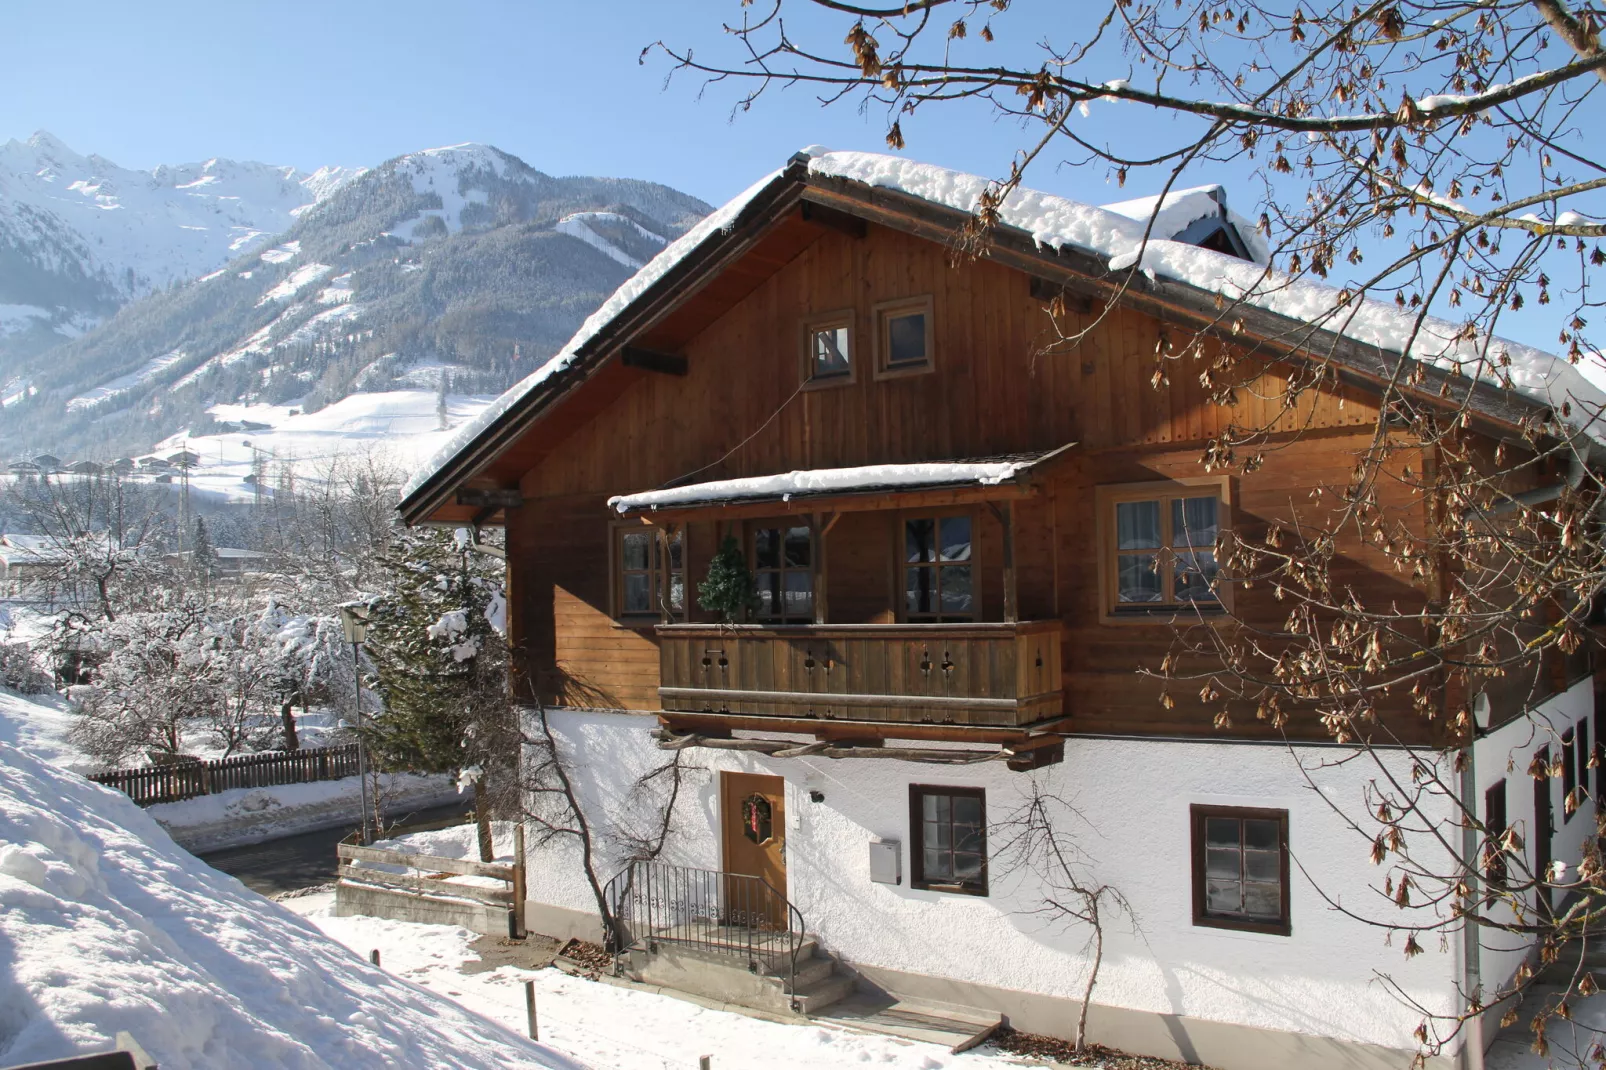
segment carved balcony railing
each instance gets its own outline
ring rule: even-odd
[[[660,698],[663,711],[903,724],[1019,728],[1062,716],[1061,651],[1062,623],[1056,620],[1018,623],[770,626],[664,625],[656,629],[660,644]]]

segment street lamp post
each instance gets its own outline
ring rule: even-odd
[[[360,664],[359,648],[365,642],[369,621],[370,607],[366,602],[357,601],[341,604],[339,608],[345,640],[351,644],[353,664],[355,724],[357,730],[361,817],[361,843],[371,843],[366,748],[361,705]]]

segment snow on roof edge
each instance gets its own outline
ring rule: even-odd
[[[790,496],[856,492],[869,489],[974,483],[981,486],[995,486],[1030,468],[1042,458],[1035,456],[1016,460],[921,462],[793,471],[774,475],[741,477],[610,497],[608,505],[620,514],[631,511],[714,501],[786,499]]]
[[[1173,232],[1157,225],[1139,259],[1139,245],[1149,221],[1130,218],[1114,208],[1133,206],[1143,198],[1101,208],[1020,186],[998,206],[1001,223],[1028,233],[1039,247],[1056,250],[1072,246],[1106,257],[1112,271],[1135,267],[1152,277],[1161,275],[1304,322],[1323,324],[1349,338],[1407,355],[1429,365],[1466,374],[1465,365],[1476,357],[1456,326],[1429,316],[1415,339],[1409,337],[1416,319],[1371,299],[1343,306],[1338,290],[1301,279],[1291,279],[1260,264],[1159,237]],[[779,168],[753,184],[664,249],[618,289],[587,320],[558,354],[510,389],[452,436],[413,476],[401,492],[403,501],[411,497],[511,408],[557,372],[569,366],[584,345],[717,230],[729,230],[742,210],[783,171]],[[960,211],[972,212],[992,179],[879,153],[831,150],[812,145],[802,151],[811,174],[846,179],[874,188],[883,188]],[[1498,336],[1480,341],[1511,358],[1506,371],[1516,392],[1559,411],[1571,407],[1575,426],[1606,444],[1606,395],[1563,358]],[[1228,209],[1227,213],[1254,254],[1266,248],[1264,237]],[[1212,188],[1207,186],[1173,192],[1165,197],[1161,215]],[[1588,421],[1576,423],[1579,411],[1590,413]],[[1486,374],[1485,378],[1498,388],[1506,385]]]

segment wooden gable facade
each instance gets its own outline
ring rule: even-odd
[[[567,391],[458,475],[456,499],[440,489],[415,518],[506,523],[511,637],[527,670],[523,686],[549,704],[658,713],[671,733],[716,736],[762,728],[814,736],[822,745],[880,747],[897,740],[990,742],[1048,761],[1065,733],[1328,739],[1313,716],[1276,730],[1247,714],[1224,729],[1192,694],[1164,704],[1154,671],[1176,642],[1175,621],[1227,627],[1206,601],[1186,603],[1167,580],[1160,605],[1120,603],[1118,504],[1140,502],[1145,516],[1169,518],[1184,500],[1213,499],[1213,520],[1249,540],[1296,521],[1317,487],[1342,488],[1376,425],[1376,402],[1360,374],[1281,414],[1276,362],[1230,406],[1213,403],[1199,377],[1214,353],[1168,362],[1168,378],[1155,386],[1156,351],[1191,338],[1200,317],[1171,316],[1153,293],[1106,310],[1071,268],[1039,265],[1027,244],[979,258],[954,257],[952,222],[918,217],[883,196],[801,182],[801,198],[764,206],[745,241],[685,281],[563,388]],[[1018,481],[619,511],[609,499],[661,488],[791,472],[1053,455]],[[777,594],[769,620],[731,627],[698,608],[695,590],[727,535]],[[1276,420],[1287,440],[1250,476],[1204,471],[1200,454],[1222,429]],[[1419,602],[1423,596],[1372,546],[1343,546],[1339,578],[1380,604]],[[1268,592],[1219,586],[1239,619],[1274,630],[1287,614]],[[1424,524],[1426,506],[1402,481],[1383,486],[1381,509],[1414,529]],[[813,332],[845,330],[849,371],[818,377]],[[900,325],[902,344],[925,360],[892,362],[889,315],[923,313],[923,341]],[[1073,283],[1062,325],[1086,334],[1061,342],[1045,298]],[[924,531],[940,544],[928,563],[915,545]],[[1183,544],[1164,519],[1165,561]],[[1430,726],[1410,721],[1404,738],[1430,741]],[[951,603],[919,602],[947,582]],[[960,568],[945,579],[916,571]]]

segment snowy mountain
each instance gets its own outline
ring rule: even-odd
[[[457,397],[498,393],[558,349],[589,313],[641,264],[711,210],[705,203],[662,185],[639,180],[550,176],[491,146],[469,144],[408,154],[363,172],[283,178],[300,195],[285,194],[282,233],[230,239],[244,243],[221,263],[167,256],[168,271],[195,270],[195,278],[128,304],[97,329],[39,352],[0,351],[0,450],[11,455],[40,450],[104,459],[145,449],[175,434],[203,436],[228,428],[221,406],[267,406],[282,412],[314,413],[357,393],[409,391],[426,398],[443,389]],[[0,211],[24,216],[6,201]]]
[[[82,332],[129,301],[209,272],[293,225],[297,215],[361,173],[348,168],[325,168],[309,175],[288,167],[219,159],[136,172],[97,155],[80,154],[42,130],[25,141],[12,140],[0,145],[0,348],[35,348]]]

